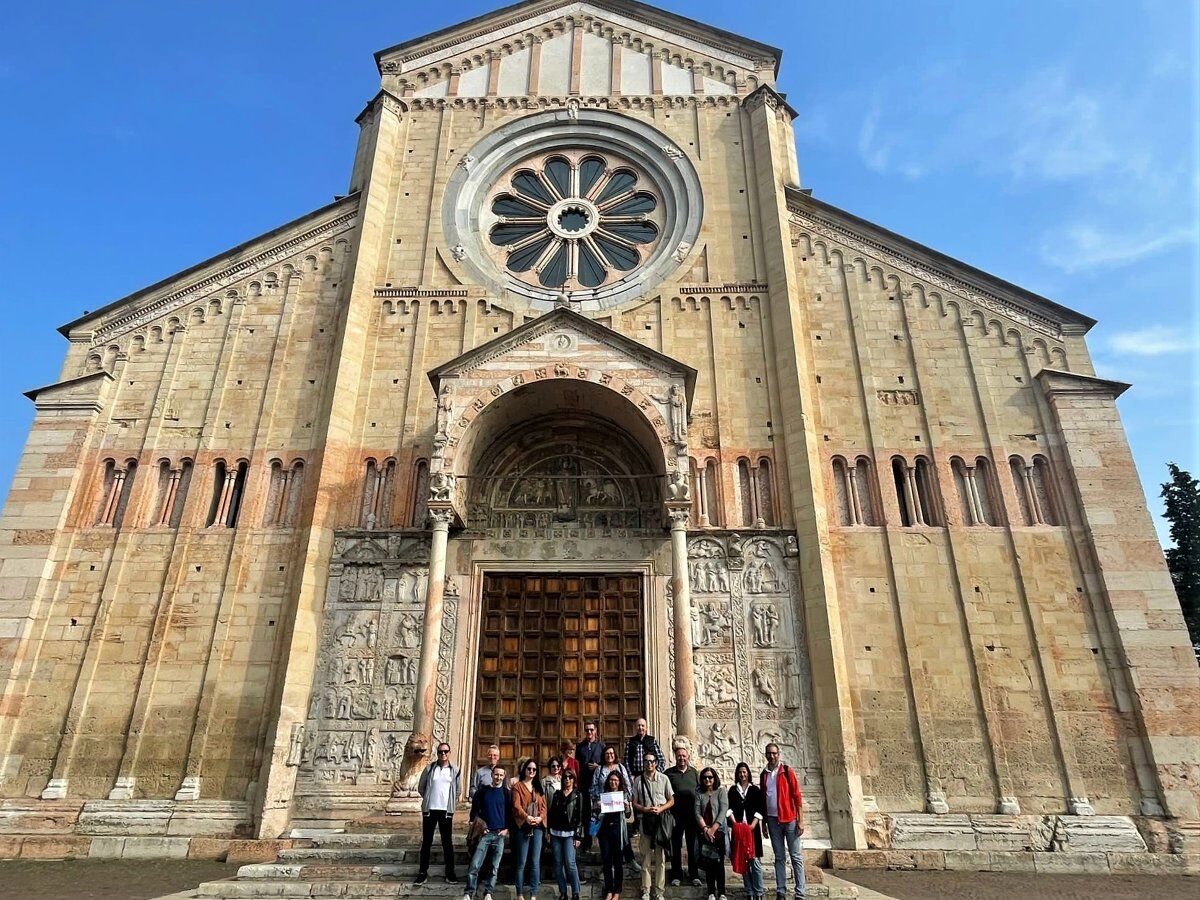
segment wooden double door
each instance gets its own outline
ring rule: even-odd
[[[483,761],[489,744],[498,744],[505,767],[511,768],[519,757],[532,756],[542,765],[559,752],[563,739],[581,740],[584,721],[598,721],[601,739],[617,745],[645,712],[645,665],[642,578],[634,574],[493,573],[484,576],[475,733],[476,761]]]

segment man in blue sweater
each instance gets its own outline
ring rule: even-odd
[[[502,766],[497,765],[492,768],[492,785],[476,789],[472,802],[470,820],[472,824],[478,819],[484,824],[485,831],[480,839],[470,864],[464,900],[474,900],[480,871],[488,864],[490,872],[484,880],[484,900],[491,900],[508,832],[507,821],[509,794],[505,782],[506,772]]]

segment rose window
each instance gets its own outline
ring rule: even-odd
[[[621,280],[648,258],[662,232],[662,204],[644,174],[632,164],[614,156],[585,151],[559,152],[525,160],[501,178],[488,207],[495,220],[487,234],[498,261],[512,276],[528,284],[569,292],[596,289]]]

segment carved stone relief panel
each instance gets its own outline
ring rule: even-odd
[[[428,539],[410,534],[372,535],[342,534],[335,540],[312,694],[299,755],[298,795],[319,788],[370,789],[375,785],[381,798],[386,798],[412,724],[428,571]]]
[[[689,541],[689,572],[692,600],[691,636],[694,649],[700,738],[699,762],[715,766],[724,778],[731,778],[735,764],[745,759],[756,772],[763,764],[762,747],[771,740],[780,744],[785,760],[803,772],[810,788],[820,784],[819,764],[812,730],[811,691],[807,653],[803,637],[797,559],[798,543],[793,535],[763,534],[742,535],[726,532],[693,537]]]

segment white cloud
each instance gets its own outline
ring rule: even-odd
[[[1112,230],[1107,231],[1092,224],[1078,223],[1061,230],[1048,233],[1042,242],[1040,250],[1043,261],[1069,274],[1090,268],[1126,265],[1177,247],[1195,243],[1198,239],[1196,229],[1192,227],[1169,228],[1165,231],[1128,233]]]
[[[1160,356],[1196,352],[1200,343],[1197,338],[1195,322],[1188,322],[1180,326],[1153,325],[1112,335],[1108,341],[1109,348],[1115,354],[1145,356]]]

